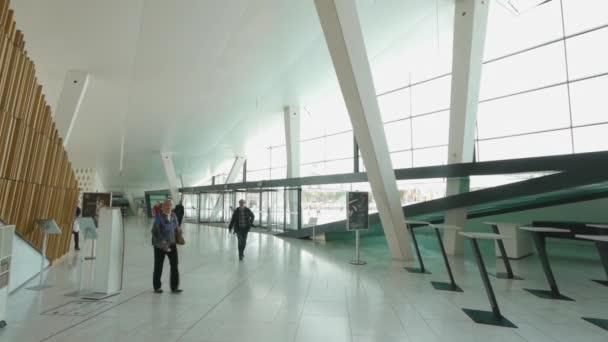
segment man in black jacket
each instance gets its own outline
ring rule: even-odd
[[[185,210],[181,200],[175,207],[174,210],[173,210],[177,217],[178,223],[181,228],[182,224],[182,223],[185,211]]]
[[[238,244],[239,260],[243,260],[244,255],[244,251],[246,244],[247,236],[250,229],[253,224],[255,217],[253,213],[250,209],[245,206],[245,200],[241,199],[239,202],[239,207],[233,212],[231,220],[229,226],[229,232],[232,232],[233,228],[238,240]]]

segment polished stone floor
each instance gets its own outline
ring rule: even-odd
[[[474,260],[469,255],[452,259],[456,279],[465,292],[459,293],[436,291],[429,285],[431,280],[443,280],[447,277],[440,257],[430,245],[424,251],[426,262],[433,273],[425,275],[407,273],[402,267],[416,262],[392,262],[383,244],[363,239],[362,256],[369,264],[357,267],[348,263],[353,253],[351,242],[331,242],[318,245],[306,240],[285,240],[264,234],[251,234],[245,260],[238,262],[235,237],[222,228],[191,224],[186,225],[187,245],[179,249],[182,294],[154,294],[151,289],[152,253],[149,236],[149,223],[133,217],[125,222],[127,242],[123,293],[107,299],[110,303],[84,316],[62,316],[41,314],[76,299],[63,296],[77,287],[77,255],[70,254],[65,261],[46,272],[46,282],[55,286],[40,293],[22,289],[10,296],[8,326],[0,331],[0,342],[58,341],[163,341],[262,341],[266,342],[343,341],[528,341],[532,342],[557,341],[608,341],[608,332],[581,320],[582,315],[608,319],[608,288],[587,280],[605,277],[591,244],[585,258],[554,258],[554,272],[563,293],[574,298],[574,302],[545,300],[532,296],[521,288],[547,288],[537,257],[533,256],[514,263],[516,273],[527,278],[522,281],[491,279],[504,315],[517,325],[517,329],[495,327],[475,324],[462,312],[461,308],[490,309]],[[485,255],[490,271],[502,268],[491,255]],[[168,269],[167,263],[163,280],[167,291]],[[84,271],[87,280],[90,272],[88,266]]]

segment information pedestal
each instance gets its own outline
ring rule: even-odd
[[[77,219],[80,226],[80,231],[83,232],[84,240],[90,240],[92,251],[94,248],[94,243],[97,238],[97,230],[95,226],[93,219],[89,217],[82,217]],[[79,280],[78,290],[65,294],[65,296],[72,297],[80,297],[89,294],[94,291],[90,289],[86,290],[83,289],[83,268],[85,260],[93,260],[85,257],[79,257],[79,268],[78,272]]]
[[[44,269],[46,257],[46,252],[48,239],[48,235],[52,235],[61,234],[62,232],[61,230],[53,219],[38,220],[38,225],[39,225],[43,235],[43,243],[41,255],[41,264],[39,276],[39,285],[34,286],[26,288],[29,290],[40,291],[53,286],[48,284],[43,284],[43,279]]]
[[[101,208],[99,218],[99,227],[97,231],[97,247],[95,265],[93,288],[93,292],[82,297],[88,299],[100,300],[118,294],[122,289],[122,283],[124,263],[124,230],[121,212],[120,208]]]

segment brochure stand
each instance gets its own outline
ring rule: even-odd
[[[80,226],[84,236],[84,240],[91,240],[91,245],[93,251],[94,248],[94,243],[97,238],[97,230],[94,222],[92,218],[88,217],[81,217],[76,219]],[[65,296],[72,297],[80,297],[87,294],[91,294],[92,290],[83,290],[83,271],[84,261],[92,259],[80,257],[79,260],[79,285],[78,290],[65,294]]]
[[[6,325],[6,313],[7,301],[9,293],[9,284],[13,241],[14,231],[15,227],[13,226],[3,225],[0,220],[0,328],[4,328]]]
[[[26,288],[29,290],[40,291],[53,286],[51,285],[43,284],[43,277],[44,269],[46,258],[46,252],[48,239],[48,235],[52,235],[61,234],[62,232],[61,230],[53,219],[45,219],[43,220],[39,220],[38,223],[43,234],[43,245],[41,255],[41,264],[39,276],[39,285],[34,286]]]
[[[82,297],[88,299],[99,300],[119,294],[122,289],[122,283],[124,263],[124,230],[122,217],[120,208],[101,208],[99,218],[99,228],[97,231],[97,251],[94,276],[93,292]]]

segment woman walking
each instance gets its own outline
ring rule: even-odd
[[[177,217],[172,211],[173,202],[169,199],[162,204],[162,212],[154,218],[154,223],[152,229],[152,242],[154,253],[154,264],[153,281],[154,293],[163,293],[161,279],[165,255],[168,256],[170,265],[170,285],[172,293],[180,293],[183,291],[179,287],[178,254],[176,243],[176,235],[179,228]]]

